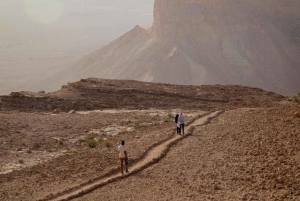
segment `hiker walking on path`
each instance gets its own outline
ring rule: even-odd
[[[119,155],[120,165],[120,169],[123,176],[124,174],[123,175],[123,170],[124,162],[125,162],[126,173],[128,173],[128,159],[126,150],[125,143],[126,142],[122,141],[120,146],[118,147]]]
[[[182,130],[184,136],[185,133],[184,132],[185,118],[181,112],[180,115],[180,130]],[[181,134],[181,131],[180,132]]]
[[[178,134],[180,134],[180,125],[179,116],[180,115],[176,114],[175,119],[175,125],[177,133]]]

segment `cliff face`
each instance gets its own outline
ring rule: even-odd
[[[207,24],[217,23],[223,23],[229,20],[247,21],[254,17],[260,17],[255,15],[265,15],[262,17],[277,19],[285,19],[288,17],[292,17],[296,18],[300,16],[300,1],[296,0],[289,0],[285,1],[279,0],[208,0],[155,0],[154,11],[154,17],[153,32],[154,36],[163,36],[167,34],[175,33],[179,34],[192,32],[207,33]]]
[[[153,27],[147,30],[137,27],[128,33],[99,50],[87,56],[65,73],[70,75],[67,81],[73,81],[80,78],[93,77],[121,79],[133,79],[145,81],[198,85],[205,84],[233,84],[257,87],[287,95],[292,95],[299,92],[300,88],[300,1],[295,0],[170,0],[155,0]]]

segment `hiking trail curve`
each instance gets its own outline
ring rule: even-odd
[[[55,195],[51,194],[45,198],[38,201],[68,201],[80,197],[89,193],[99,188],[112,182],[118,181],[120,179],[128,177],[152,165],[158,161],[166,155],[170,148],[176,143],[182,139],[192,134],[192,130],[194,126],[200,126],[208,123],[210,119],[217,117],[222,111],[217,111],[215,112],[209,113],[197,119],[188,126],[186,126],[187,134],[183,135],[184,136],[179,135],[175,135],[171,138],[155,147],[148,152],[145,157],[135,164],[129,167],[130,172],[122,176],[121,173],[117,173],[87,184],[80,187],[74,190],[67,190],[59,193]]]

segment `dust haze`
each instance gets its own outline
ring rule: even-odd
[[[1,64],[0,94],[23,90],[34,91],[44,90],[48,92],[57,90],[68,83],[91,77],[110,79],[120,79],[188,85],[239,85],[255,87],[285,95],[294,95],[299,93],[300,85],[299,77],[300,73],[300,2],[296,0],[275,0],[271,1],[249,0],[193,0],[185,1],[157,0],[153,1],[115,0],[47,0],[41,1],[37,0],[9,1],[5,0],[0,3],[1,15],[0,21],[2,30],[0,34],[1,40],[0,48],[1,56]]]
[[[75,81],[84,78],[93,77],[115,79],[131,79],[152,82],[191,85],[210,85],[219,84],[226,85],[231,84],[255,87],[285,95],[294,95],[299,93],[300,85],[299,77],[300,73],[300,14],[300,2],[296,0],[283,1],[279,0],[268,1],[248,0],[193,0],[185,1],[155,0],[154,13],[154,22],[152,27],[145,29],[141,26],[137,26],[133,29],[103,48],[85,57],[61,75],[60,80]],[[58,79],[54,76],[53,80]]]
[[[118,0],[53,0],[1,0],[0,6],[0,94],[8,94],[13,91],[22,91],[20,90],[36,91],[43,90],[50,83],[39,84],[45,79],[59,73],[71,65],[85,55],[98,49],[131,29],[138,24],[145,27],[150,27],[153,21],[153,0],[140,1],[128,0],[116,1]],[[55,81],[60,84],[59,80]]]

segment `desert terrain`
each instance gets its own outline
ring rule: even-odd
[[[0,200],[11,201],[82,200],[299,200],[300,158],[299,134],[300,126],[299,98],[287,97],[259,89],[234,85],[215,85],[191,86],[149,83],[145,82],[89,78],[63,86],[61,90],[52,93],[14,92],[7,96],[0,96]],[[121,140],[125,140],[129,155],[129,173],[122,177],[119,171],[116,149]],[[186,118],[188,129],[183,137],[174,133],[174,115],[182,111]]]

